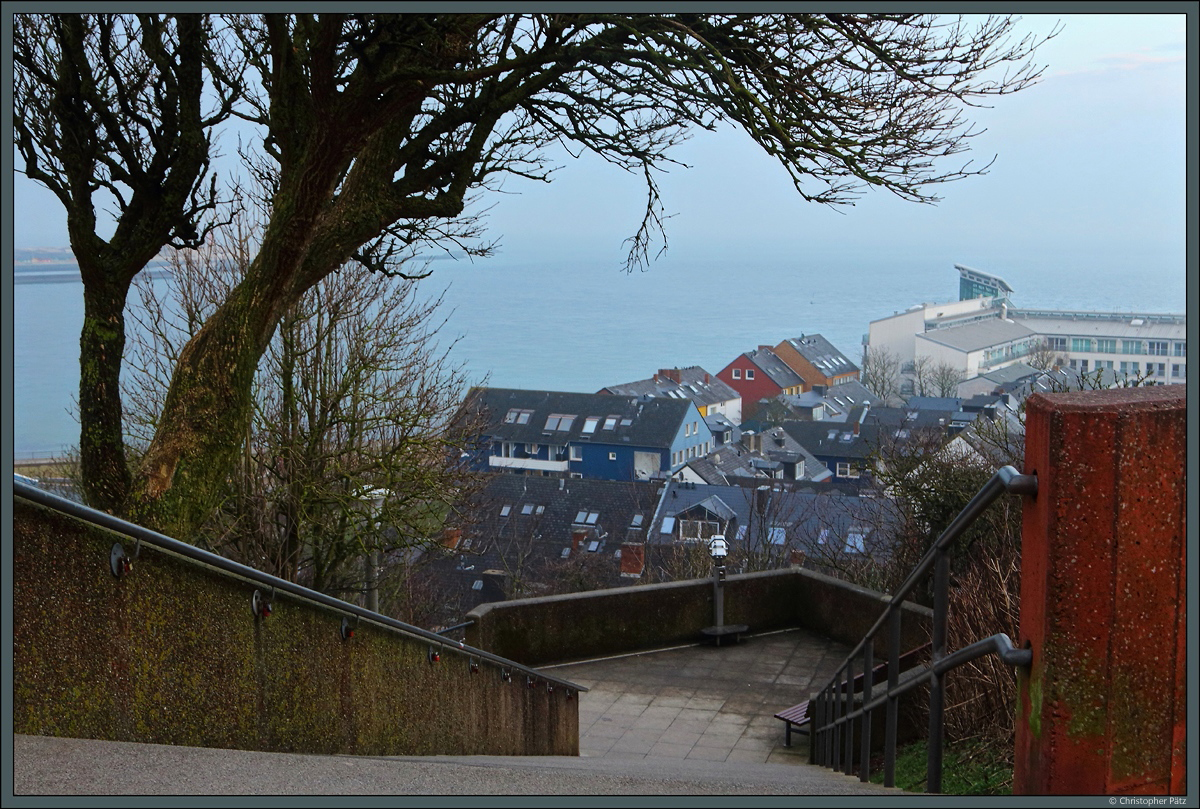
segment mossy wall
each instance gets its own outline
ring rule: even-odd
[[[109,571],[109,550],[117,540],[132,554],[132,540],[16,498],[14,502],[14,729],[16,733],[285,752],[385,755],[578,755],[578,702],[563,689],[527,688],[521,676],[506,684],[496,666],[483,661],[478,674],[471,674],[466,656],[447,650],[438,664],[427,661],[428,644],[363,621],[351,640],[341,640],[341,613],[279,593],[271,617],[257,621],[250,607],[256,584],[200,563],[143,545],[131,573],[118,580]]]
[[[517,600],[482,605],[467,616],[476,623],[467,628],[467,642],[531,667],[699,641],[702,629],[714,625],[713,584],[707,579],[610,589],[586,593]],[[724,624],[745,624],[754,632],[800,627],[854,646],[881,615],[887,603],[883,595],[812,571],[795,568],[729,576],[725,583]],[[906,603],[902,623],[902,644],[906,650],[928,642],[931,610]],[[876,653],[885,653],[882,638]]]

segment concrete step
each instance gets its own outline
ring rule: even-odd
[[[172,794],[176,795],[365,794],[634,795],[646,794],[713,795],[740,794],[829,795],[882,795],[902,793],[805,764],[789,766],[650,758],[625,760],[594,757],[395,757],[303,755],[18,735],[13,738],[14,795]]]

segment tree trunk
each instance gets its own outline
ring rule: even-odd
[[[84,320],[80,340],[80,366],[79,413],[81,427],[80,452],[81,483],[85,500],[91,507],[115,514],[122,514],[131,483],[131,476],[125,460],[120,385],[121,364],[125,345],[124,307],[129,284],[118,278],[118,273],[99,271],[90,273],[82,266],[80,272],[92,275],[95,281],[84,285]]]

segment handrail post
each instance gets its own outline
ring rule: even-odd
[[[927,768],[927,792],[940,794],[944,733],[944,694],[943,675],[936,672],[936,666],[946,655],[946,629],[948,606],[949,574],[949,555],[943,548],[938,553],[935,565],[934,611],[932,633],[931,667],[934,671],[930,684],[930,711]]]
[[[871,711],[864,711],[861,721],[861,753],[859,769],[860,780],[865,783],[869,777],[869,765],[871,738]],[[874,675],[873,670],[873,643],[867,643],[864,649],[864,660],[863,664],[864,680],[862,703],[865,707],[871,700]]]
[[[888,787],[895,787],[895,768],[898,728],[898,696],[889,696],[887,704],[885,744],[884,785]],[[899,653],[901,638],[901,613],[898,608],[891,613],[889,639],[888,688],[890,692],[897,687],[899,679]]]
[[[845,735],[844,742],[844,755],[845,759],[843,772],[848,775],[853,772],[853,752],[854,724],[853,720],[847,718],[843,725]],[[852,665],[846,665],[846,683],[845,712],[844,716],[848,717],[854,710],[854,685],[853,681],[854,675]]]

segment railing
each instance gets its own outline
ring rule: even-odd
[[[814,700],[810,761],[851,774],[854,768],[856,728],[859,741],[859,774],[861,781],[868,781],[871,750],[871,719],[875,710],[886,710],[884,750],[884,785],[894,787],[899,696],[927,682],[930,686],[930,709],[926,791],[933,793],[941,792],[944,696],[942,678],[951,669],[993,652],[1009,665],[1030,667],[1033,653],[1027,649],[1016,649],[1007,634],[996,634],[950,654],[946,654],[946,628],[948,605],[950,548],[963,533],[1001,494],[1037,495],[1037,476],[1020,474],[1010,465],[996,472],[939,537],[894,594],[884,612]],[[901,603],[933,568],[934,572],[934,599],[930,664],[900,680]],[[881,696],[874,693],[875,666],[872,657],[876,637],[886,625],[888,633],[887,687]],[[861,705],[856,707],[855,681],[860,671],[862,684]],[[861,661],[861,669],[856,669],[856,661]]]
[[[285,592],[302,599],[320,604],[335,611],[370,621],[398,634],[428,642],[432,651],[456,653],[472,659],[497,665],[508,676],[517,671],[529,678],[585,693],[586,687],[539,672],[510,660],[447,638],[440,634],[414,626],[271,575],[194,546],[64,498],[14,479],[13,495],[50,508],[87,523],[128,536],[138,542],[166,550],[224,571],[270,588],[272,593]]]

